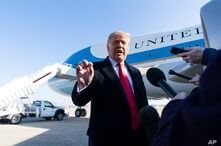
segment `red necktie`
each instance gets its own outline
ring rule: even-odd
[[[133,93],[132,88],[128,79],[127,75],[123,69],[122,71],[123,65],[124,64],[118,64],[119,68],[119,76],[121,83],[122,86],[127,97],[128,104],[130,109],[131,115],[131,128],[135,130],[136,130],[139,124],[139,118],[136,105],[135,100],[134,94]]]

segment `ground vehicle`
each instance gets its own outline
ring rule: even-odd
[[[56,120],[63,120],[64,116],[65,116],[65,112],[63,108],[54,106],[51,102],[42,100],[38,100],[36,101],[35,101],[31,104],[24,103],[19,101],[14,102],[7,106],[1,109],[0,110],[0,119],[3,120],[7,120],[11,123],[13,124],[17,124],[21,122],[22,118],[31,117],[35,118],[39,117],[44,118],[47,120],[49,120],[53,118]]]

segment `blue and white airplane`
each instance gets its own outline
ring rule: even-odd
[[[156,67],[162,70],[166,76],[168,84],[178,93],[182,91],[189,92],[195,87],[187,80],[178,76],[169,75],[169,70],[172,70],[183,75],[187,76],[191,78],[197,73],[200,74],[203,70],[203,65],[194,65],[187,63],[180,58],[175,55],[170,53],[170,49],[173,47],[183,48],[191,46],[195,46],[208,47],[217,49],[221,49],[221,28],[220,30],[221,22],[220,18],[221,14],[221,0],[212,0],[201,8],[200,12],[201,20],[201,25],[194,26],[174,31],[153,34],[136,37],[133,37],[130,47],[130,51],[127,57],[127,62],[133,65],[138,68],[143,76],[144,83],[146,87],[147,93],[148,98],[155,98],[155,99],[169,96],[162,90],[152,85],[147,81],[146,77],[146,73],[151,67]],[[70,96],[74,85],[76,80],[76,73],[75,68],[79,61],[85,59],[92,62],[98,61],[106,58],[107,54],[106,44],[99,44],[101,45],[96,45],[85,48],[71,55],[63,64],[63,68],[57,73],[55,77],[51,78],[48,82],[50,87],[56,91],[63,94]]]
[[[181,48],[192,46],[204,46],[203,34],[201,26],[196,26],[190,27],[174,31],[153,34],[136,37],[132,37],[130,51],[127,57],[127,62],[133,65],[138,68],[141,72],[146,87],[148,98],[156,98],[167,97],[167,95],[159,88],[153,86],[147,81],[146,77],[146,73],[148,69],[152,67],[156,67],[160,69],[164,72],[167,77],[168,82],[176,92],[186,91],[188,94],[195,85],[190,84],[187,80],[173,75],[169,75],[168,72],[171,69],[177,72],[185,75],[189,77],[193,77],[197,73],[202,72],[202,66],[198,65],[192,65],[182,60],[182,58],[178,57],[170,52],[171,47],[175,46]],[[75,72],[75,68],[78,63],[84,59],[93,62],[101,60],[107,57],[107,53],[106,44],[100,44],[96,45],[90,46],[72,54],[63,64],[66,66],[66,69],[62,69],[57,75],[48,81],[50,87],[56,91],[63,94],[70,96],[76,79]]]

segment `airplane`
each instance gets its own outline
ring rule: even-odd
[[[199,46],[203,47],[204,43],[202,27],[199,25],[195,26],[189,27],[173,31],[166,32],[140,36],[136,37],[132,37],[129,52],[127,56],[126,61],[139,69],[143,77],[144,83],[146,88],[148,99],[158,99],[164,97],[168,97],[168,95],[160,89],[150,84],[146,78],[146,74],[147,70],[153,67],[157,67],[163,71],[167,78],[167,81],[177,93],[183,91],[189,93],[194,87],[194,85],[189,83],[189,81],[185,79],[178,76],[167,74],[171,69],[176,72],[192,78],[196,73],[200,73],[204,70],[202,65],[193,65],[186,62],[182,60],[182,58],[178,57],[170,52],[170,49],[175,46],[175,47],[182,48],[193,46]],[[56,76],[48,80],[48,83],[51,88],[57,92],[70,96],[74,85],[76,80],[76,71],[75,69],[77,64],[84,59],[93,62],[103,60],[107,55],[106,43],[103,44],[93,45],[80,50],[74,53],[68,58],[64,61],[63,66],[64,68],[59,71]]]

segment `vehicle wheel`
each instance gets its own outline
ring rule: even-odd
[[[15,114],[17,115],[13,115],[10,121],[11,124],[19,124],[20,123],[22,118],[20,114]]]
[[[75,117],[80,117],[82,112],[83,111],[79,108],[78,107],[75,111]]]
[[[51,120],[52,117],[45,117],[46,120]]]
[[[82,108],[84,109],[81,109],[81,116],[84,117],[86,116],[86,109]]]
[[[59,121],[63,120],[64,116],[64,113],[62,112],[57,112],[55,115],[55,119]]]

